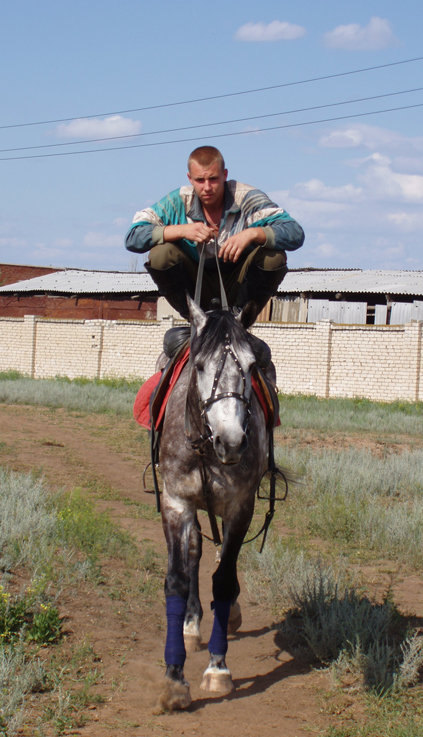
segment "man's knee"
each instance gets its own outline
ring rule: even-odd
[[[287,261],[286,253],[283,251],[278,251],[266,248],[262,248],[258,250],[253,262],[258,267],[266,271],[276,271],[285,267],[286,267]]]
[[[168,269],[177,264],[185,262],[184,254],[174,243],[166,242],[162,244],[154,246],[149,252],[148,265],[152,268],[159,271]]]

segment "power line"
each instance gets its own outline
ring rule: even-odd
[[[423,106],[423,103],[389,108],[381,110],[358,113],[330,118],[294,123],[263,128],[258,128],[253,131],[240,131],[215,134],[207,137],[210,139],[247,135],[253,133],[265,132],[300,127],[322,123],[332,122],[380,114],[417,108]],[[156,142],[133,144],[122,146],[92,149],[88,149],[81,151],[70,151],[40,154],[32,154],[24,156],[10,157],[0,157],[0,161],[9,161],[40,158],[47,158],[63,156],[80,155],[90,153],[96,153],[128,149],[152,147],[203,140],[203,137],[193,137]]]
[[[146,132],[121,135],[49,144],[44,144],[0,149],[0,153],[13,152],[29,150],[54,148],[68,146],[80,145],[90,143],[98,143],[108,141],[142,137],[204,128],[262,119],[323,109],[355,103],[373,101],[378,99],[412,93],[422,91],[423,87],[418,87],[410,89],[397,91],[364,97],[307,107],[294,109],[285,111],[212,122],[172,128],[149,131]]]
[[[8,124],[0,125],[0,129],[6,129],[62,123],[77,119],[82,120],[113,115],[118,115],[192,104],[197,103],[250,94],[320,81],[372,71],[415,62],[423,60],[423,57],[416,57],[399,61],[352,70],[315,77],[256,88],[211,96],[173,102],[115,111],[111,111],[82,116],[74,115],[70,117],[55,119]]]

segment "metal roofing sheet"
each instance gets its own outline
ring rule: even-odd
[[[295,271],[289,271],[278,290],[279,293],[314,293],[319,292],[354,293],[371,293],[415,295],[423,295],[423,271],[377,270],[299,270]]]
[[[144,292],[156,292],[157,288],[149,274],[145,272],[115,272],[89,271],[72,269],[60,271],[7,285],[0,288],[0,292],[40,292],[68,294],[92,294],[97,293],[101,294],[124,293],[138,294]]]
[[[377,270],[317,270],[290,270],[277,291],[282,294],[335,292],[339,293],[376,293],[396,295],[423,295],[423,271]],[[40,292],[68,294],[107,294],[157,292],[157,287],[147,272],[112,272],[65,269],[60,271],[0,287],[0,293]]]

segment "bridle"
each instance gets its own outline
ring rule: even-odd
[[[198,402],[202,423],[205,430],[196,438],[192,438],[191,425],[188,413],[188,406],[186,407],[185,420],[185,432],[192,448],[201,453],[204,451],[204,446],[208,441],[213,442],[213,432],[208,415],[208,411],[212,405],[223,399],[229,398],[233,398],[245,405],[246,409],[243,428],[244,433],[248,432],[249,421],[251,414],[251,397],[246,395],[247,386],[246,375],[236,354],[231,344],[229,333],[226,333],[224,342],[221,354],[214,378],[210,395],[207,399],[203,400],[198,397]],[[231,391],[218,393],[218,387],[226,362],[229,357],[233,360],[238,370],[242,384],[242,392]]]

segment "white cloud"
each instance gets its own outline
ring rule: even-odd
[[[332,244],[327,242],[319,245],[313,249],[313,253],[321,257],[327,257],[331,258],[335,256],[339,255],[339,250]]]
[[[393,226],[398,228],[403,233],[409,233],[421,231],[423,230],[423,213],[419,211],[396,211],[388,214],[387,219]]]
[[[69,250],[60,246],[55,246],[47,245],[42,242],[37,242],[31,249],[31,255],[35,262],[39,260],[41,264],[59,265],[67,264],[69,260]]]
[[[128,229],[129,227],[128,222],[128,218],[120,217],[116,217],[112,222],[113,226],[118,228],[121,229]]]
[[[366,188],[371,199],[393,199],[408,203],[423,203],[423,176],[414,174],[404,174],[393,171],[390,160],[386,157],[375,154],[369,158],[369,165],[359,178]]]
[[[117,115],[113,115],[103,119],[94,118],[88,119],[81,118],[73,120],[69,123],[59,125],[56,130],[56,135],[61,138],[73,139],[86,138],[111,137],[137,135],[141,129],[141,122]]]
[[[342,128],[332,130],[320,137],[319,142],[320,147],[337,149],[346,148],[357,148],[362,147],[371,150],[385,148],[389,148],[390,151],[396,150],[404,153],[409,152],[423,152],[423,137],[407,137],[395,131],[381,127],[362,124],[350,124]]]
[[[83,241],[85,247],[97,249],[108,249],[123,248],[123,234],[115,234],[105,233],[98,231],[90,231],[85,234]]]
[[[19,248],[25,247],[27,245],[27,241],[23,239],[14,237],[9,238],[5,237],[0,239],[0,248],[4,248],[8,249]]]
[[[294,40],[303,37],[306,33],[306,29],[301,26],[285,22],[275,20],[267,24],[259,22],[255,23],[250,22],[243,25],[236,31],[235,38],[240,41],[255,42],[266,42]]]
[[[61,249],[66,249],[70,248],[74,245],[72,240],[69,238],[57,238],[53,243],[54,246]]]
[[[319,145],[326,148],[355,148],[363,144],[363,136],[358,127],[356,128],[349,128],[331,131],[320,138]]]
[[[295,194],[301,198],[315,200],[323,200],[335,202],[349,202],[359,200],[363,194],[362,189],[351,184],[342,185],[337,187],[325,185],[320,179],[311,179],[309,181],[297,184],[295,188]]]
[[[331,31],[326,33],[324,37],[325,43],[328,47],[349,50],[378,50],[386,48],[395,44],[396,40],[390,24],[388,20],[378,17],[372,17],[367,26],[361,26],[355,23],[338,26]]]

